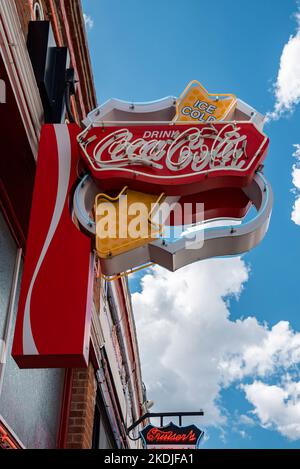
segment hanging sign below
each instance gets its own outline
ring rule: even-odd
[[[197,449],[199,445],[200,441],[204,434],[204,432],[194,425],[184,427],[180,427],[171,423],[168,425],[160,428],[152,426],[151,424],[146,427],[140,432],[144,445],[145,449],[175,449],[179,450],[184,449]]]

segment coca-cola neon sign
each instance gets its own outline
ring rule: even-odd
[[[169,448],[173,447],[177,448],[181,448],[185,447],[190,449],[198,447],[200,441],[204,434],[204,432],[194,425],[184,427],[180,427],[171,423],[168,425],[160,428],[149,425],[142,430],[141,434],[144,444],[148,448],[152,448],[156,447],[160,448],[165,447]]]
[[[194,262],[218,256],[238,255],[255,247],[264,237],[268,229],[273,200],[271,187],[261,171],[270,140],[262,133],[263,117],[244,103],[239,102],[230,122],[173,122],[177,98],[169,97],[153,103],[125,103],[114,99],[92,112],[85,121],[87,127],[83,130],[72,124],[45,125],[42,129],[24,271],[12,355],[21,368],[44,368],[84,367],[88,363],[91,317],[94,253],[90,238],[96,236],[95,201],[100,192],[112,201],[128,185],[128,190],[162,198],[168,207],[191,205],[191,221],[187,224],[196,224],[195,228],[203,231],[203,244],[193,232],[191,238],[186,230],[181,237],[162,237],[116,254],[101,258],[101,274],[113,279],[139,266],[155,263],[171,271],[175,271]],[[252,204],[258,213],[240,225],[225,223],[221,226],[208,226],[204,223],[198,223],[198,204],[204,204],[203,221],[228,218],[243,220]],[[194,434],[165,428],[149,434],[160,438],[160,443],[188,444],[184,440]],[[175,217],[170,216],[170,225],[177,225]],[[72,324],[72,334],[65,334]]]
[[[153,191],[162,190],[167,194],[177,194],[184,195],[212,189],[216,187],[242,187],[250,183],[255,172],[264,160],[268,149],[269,139],[256,128],[254,124],[247,122],[237,124],[233,122],[209,124],[161,126],[132,126],[93,128],[80,134],[78,139],[82,154],[96,179],[101,180],[101,186],[105,188],[105,181],[109,180],[109,189],[119,188],[126,183],[130,183],[132,188]]]

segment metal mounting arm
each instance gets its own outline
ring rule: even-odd
[[[159,417],[161,420],[161,426],[163,426],[163,418],[166,417],[170,417],[175,416],[179,418],[179,424],[181,427],[182,423],[182,417],[197,416],[204,416],[204,412],[201,410],[197,412],[178,412],[150,413],[148,412],[146,413],[130,426],[126,429],[127,434],[128,434],[141,423],[145,420],[149,418]]]

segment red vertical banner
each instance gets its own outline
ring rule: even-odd
[[[93,270],[93,256],[91,248],[91,240],[79,231],[72,220],[71,207],[72,189],[78,178],[77,171],[79,157],[76,138],[80,130],[76,125],[60,125],[45,125],[42,129],[31,215],[17,320],[12,354],[20,368],[83,367],[88,363],[92,302]]]

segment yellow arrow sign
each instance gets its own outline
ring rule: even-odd
[[[163,232],[163,227],[153,222],[153,217],[160,204],[165,198],[164,193],[159,196],[130,190],[126,186],[118,196],[114,198],[104,194],[99,194],[96,198],[95,208],[96,218],[96,249],[100,258],[107,258],[115,256],[147,244],[157,238]]]
[[[231,94],[209,94],[203,86],[198,81],[194,80],[189,84],[180,97],[177,102],[177,112],[173,122],[184,122],[188,121],[203,122],[209,122],[227,120],[231,119],[237,104],[237,99],[235,95]]]

